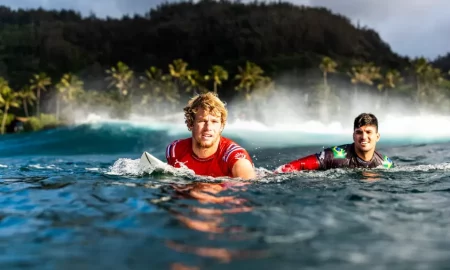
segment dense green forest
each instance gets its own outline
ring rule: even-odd
[[[37,116],[38,123],[42,113],[55,115],[55,121],[69,121],[75,109],[109,108],[115,117],[127,117],[133,110],[145,113],[168,113],[179,108],[194,92],[215,91],[226,101],[241,98],[253,109],[255,103],[261,104],[280,94],[282,88],[298,94],[298,104],[311,108],[311,116],[327,121],[347,108],[341,104],[350,100],[358,104],[363,94],[373,93],[380,107],[394,97],[440,113],[449,113],[450,84],[447,79],[450,66],[450,54],[432,61],[423,58],[411,59],[398,55],[370,28],[353,25],[349,19],[324,8],[304,7],[285,2],[265,3],[254,2],[246,4],[238,2],[205,0],[197,2],[164,3],[141,16],[100,19],[92,15],[86,18],[71,10],[51,11],[41,10],[14,10],[0,6],[0,108],[3,112],[2,127],[12,118],[7,113],[26,117]]]

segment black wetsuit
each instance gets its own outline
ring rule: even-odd
[[[354,144],[346,144],[325,149],[320,153],[311,155],[295,160],[276,169],[275,172],[289,172],[305,170],[323,170],[337,168],[373,168],[382,166],[385,168],[392,168],[394,165],[392,160],[376,151],[370,161],[365,161],[358,157],[355,151]]]
[[[377,151],[374,152],[373,158],[369,161],[365,161],[358,157],[355,151],[354,144],[352,143],[328,148],[317,154],[316,155],[318,160],[320,164],[318,169],[326,170],[324,169],[341,168],[373,168],[381,166],[385,168],[390,168],[394,165],[391,159],[383,155]]]

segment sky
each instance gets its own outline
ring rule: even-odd
[[[335,13],[340,13],[350,18],[353,23],[368,27],[377,31],[383,40],[387,42],[395,52],[412,57],[418,57],[423,56],[431,60],[435,59],[438,55],[446,55],[450,50],[450,0],[444,0],[284,0],[297,4],[326,7]],[[22,8],[67,9],[75,10],[86,16],[93,12],[98,17],[120,17],[126,14],[143,14],[165,0],[0,0],[0,5],[4,5],[14,9]]]

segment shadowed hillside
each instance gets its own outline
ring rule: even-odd
[[[275,99],[286,108],[295,108],[296,112],[310,118],[327,122],[370,108],[388,113],[392,110],[403,113],[405,108],[412,113],[432,112],[450,113],[449,55],[442,57],[431,63],[425,58],[414,59],[398,56],[373,29],[353,25],[349,19],[324,8],[299,6],[289,3],[250,3],[205,0],[196,2],[165,3],[140,16],[99,19],[94,15],[83,17],[75,11],[15,10],[0,6],[0,105],[1,127],[14,120],[14,116],[36,116],[30,129],[35,130],[47,126],[54,126],[60,120],[74,120],[76,111],[88,112],[94,109],[108,111],[113,117],[126,118],[130,113],[166,115],[178,110],[195,93],[214,91],[227,102],[237,100],[244,109],[234,109],[235,115],[243,115],[263,121],[271,121],[274,115],[263,116],[268,106],[274,108]],[[40,112],[55,114],[43,119]]]
[[[316,68],[322,57],[327,55],[346,65],[350,65],[353,59],[398,69],[406,65],[407,61],[391,51],[389,45],[382,41],[377,33],[370,29],[355,27],[346,17],[335,14],[326,9],[298,6],[288,3],[256,3],[247,4],[225,1],[218,2],[208,0],[197,3],[185,2],[162,5],[149,11],[145,16],[125,17],[118,19],[98,19],[94,17],[84,18],[78,13],[71,11],[18,10],[13,11],[6,7],[0,7],[0,36],[1,40],[0,55],[0,73],[10,81],[14,87],[28,81],[30,74],[43,70],[52,77],[59,77],[66,72],[80,73],[84,78],[104,76],[104,70],[120,61],[127,63],[133,70],[143,70],[151,65],[163,66],[177,58],[181,58],[190,63],[191,67],[204,71],[215,63],[230,69],[248,60],[256,62],[270,75],[288,70]]]

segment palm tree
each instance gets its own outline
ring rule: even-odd
[[[388,100],[388,89],[393,89],[397,87],[403,80],[399,71],[395,70],[390,70],[382,77],[382,81],[379,85],[378,83],[378,88],[380,91],[384,91],[385,101],[386,103]]]
[[[163,100],[171,105],[171,109],[174,110],[175,106],[179,103],[181,97],[179,91],[178,87],[171,81],[169,76],[164,76],[163,79],[164,85],[161,93]]]
[[[145,75],[140,77],[141,83],[139,88],[144,89],[148,92],[144,96],[141,104],[143,105],[147,104],[149,100],[153,101],[151,106],[156,108],[156,111],[161,111],[161,105],[164,109],[168,109],[163,103],[165,102],[169,104],[173,107],[179,102],[180,96],[177,85],[172,81],[172,76],[168,74],[164,74],[162,70],[153,66],[145,71]]]
[[[141,82],[139,86],[140,89],[144,89],[148,92],[150,92],[146,94],[149,95],[151,99],[158,99],[160,91],[161,91],[161,85],[162,79],[164,75],[162,70],[154,66],[153,66],[144,71],[144,76],[140,76],[139,78]]]
[[[0,104],[4,107],[3,116],[3,117],[1,125],[1,134],[5,134],[5,128],[7,116],[8,112],[11,107],[19,107],[20,105],[20,98],[18,93],[12,91],[12,90],[9,86],[7,81],[0,77],[0,97],[1,95]]]
[[[181,59],[176,59],[169,65],[169,69],[170,75],[175,81],[177,85],[185,89],[186,92],[190,92],[195,89],[200,88],[199,79],[199,72],[194,70],[188,70],[188,63]]]
[[[106,70],[106,73],[110,75],[105,79],[111,82],[108,86],[108,88],[112,87],[112,86],[116,87],[119,91],[120,95],[125,96],[127,96],[131,88],[133,77],[134,72],[129,68],[129,66],[124,63],[120,61],[119,61],[116,66],[111,67],[110,69]]]
[[[144,76],[140,76],[139,79],[141,80],[141,84],[139,85],[141,89],[144,89],[150,86],[151,86],[157,82],[162,80],[162,78],[164,75],[162,70],[154,66],[153,66],[143,72],[145,75]]]
[[[176,59],[170,64],[169,65],[169,71],[171,76],[175,78],[182,79],[186,78],[187,76],[188,71],[187,66],[188,68],[188,63],[181,59]]]
[[[444,79],[441,70],[438,68],[434,68],[433,66],[429,65],[426,69],[424,73],[424,85],[423,89],[425,90],[423,94],[428,96],[428,100],[426,100],[430,103],[433,103],[439,100],[435,100],[439,95],[438,86],[442,83]]]
[[[27,117],[29,117],[28,106],[29,105],[33,105],[35,100],[36,100],[36,96],[34,92],[31,88],[30,86],[26,85],[19,91],[19,95],[22,100],[22,104],[24,109],[25,115]]]
[[[323,81],[324,79],[323,86],[324,98],[321,102],[321,108],[320,113],[321,111],[322,117],[321,115],[322,120],[326,122],[328,119],[328,105],[330,97],[329,98],[331,89],[328,85],[327,78],[327,74],[330,73],[335,73],[336,71],[337,63],[333,61],[330,57],[324,57],[322,60],[321,64],[319,66],[323,74]]]
[[[270,78],[263,76],[264,72],[261,67],[256,64],[252,62],[247,61],[245,67],[243,68],[239,66],[238,68],[239,72],[235,77],[235,80],[239,80],[239,84],[235,87],[236,91],[244,91],[244,94],[247,101],[250,101],[253,93],[257,87],[262,85],[267,84],[271,81]]]
[[[421,97],[423,93],[423,81],[426,73],[429,68],[429,64],[425,58],[422,57],[417,59],[412,62],[413,67],[416,78],[417,91],[416,94],[416,102],[420,104]]]
[[[139,78],[141,82],[138,88],[145,90],[142,97],[141,101],[141,105],[148,105],[149,101],[153,101],[150,108],[156,107],[157,111],[158,111],[159,106],[163,100],[162,91],[163,86],[165,78],[162,70],[154,66],[153,66],[144,72],[144,76],[140,76]],[[147,106],[143,108],[147,109]]]
[[[334,61],[329,57],[324,57],[319,67],[322,71],[323,75],[324,83],[325,88],[328,88],[327,78],[327,74],[330,73],[335,73],[336,71],[337,63]]]
[[[84,91],[83,88],[84,83],[77,76],[70,73],[66,73],[61,77],[60,82],[55,86],[58,92],[58,96],[56,100],[57,104],[56,117],[59,121],[59,108],[60,98],[69,106],[69,110],[72,111],[73,106],[72,102],[76,99],[77,95],[78,95]]]
[[[256,83],[255,88],[253,91],[253,95],[252,96],[255,100],[259,100],[259,102],[263,102],[263,103],[267,101],[267,97],[272,93],[275,88],[275,84],[270,77],[266,76],[263,77],[263,78]]]
[[[205,76],[205,80],[207,81],[212,80],[213,82],[213,89],[215,94],[217,94],[217,87],[222,84],[223,81],[228,80],[229,75],[228,73],[222,66],[218,65],[213,65],[211,69],[208,70],[209,74]]]
[[[1,89],[0,91],[0,106],[3,106],[4,102],[5,102],[2,96],[1,91]],[[2,88],[3,87],[0,81],[0,89]],[[0,108],[0,113],[4,113],[3,112]],[[2,79],[1,76],[0,79]]]
[[[201,75],[199,71],[195,70],[188,70],[186,79],[187,83],[187,85],[186,90],[189,92],[193,91],[194,93],[201,92],[199,93],[204,93],[208,92],[208,89],[203,85],[205,85],[206,77]]]
[[[32,78],[30,80],[30,87],[31,89],[36,91],[36,106],[37,109],[36,114],[38,116],[40,116],[40,95],[41,91],[45,91],[47,90],[47,86],[51,85],[51,78],[44,73],[40,73],[38,74],[34,74]]]
[[[351,77],[351,83],[354,84],[354,98],[355,102],[357,101],[358,97],[358,90],[357,85],[360,84],[373,85],[373,81],[381,78],[380,69],[379,67],[375,67],[373,63],[365,63],[367,64],[363,64],[353,67],[352,66],[351,72],[347,74]]]

